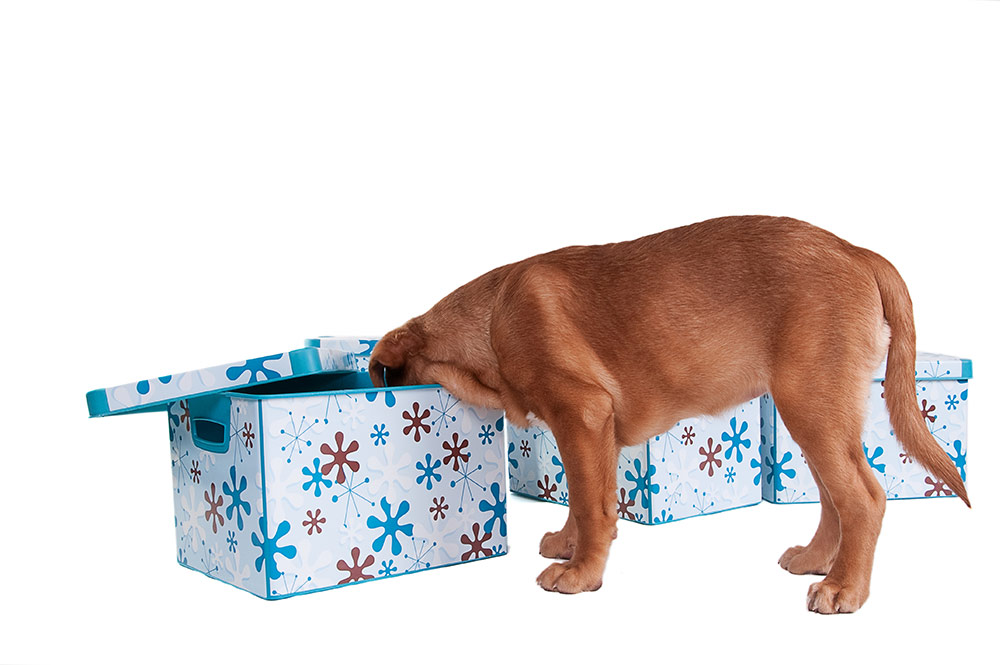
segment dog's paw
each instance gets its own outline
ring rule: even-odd
[[[596,591],[601,587],[603,571],[592,566],[570,563],[553,563],[541,573],[537,579],[539,586],[548,591],[554,591],[567,594],[573,594],[585,591]]]
[[[540,543],[539,552],[544,558],[570,560],[575,550],[575,542],[564,534],[564,530],[557,532],[548,532],[542,538]]]
[[[834,556],[817,552],[808,547],[800,546],[795,546],[786,550],[778,562],[781,567],[793,574],[800,575],[810,574],[825,575],[829,573]]]
[[[859,609],[867,598],[867,592],[851,586],[845,586],[826,580],[811,584],[807,597],[807,606],[810,611],[822,614],[851,613]]]

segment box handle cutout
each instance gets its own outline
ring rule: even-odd
[[[216,421],[202,418],[192,418],[192,439],[195,446],[208,452],[219,454],[227,452],[229,447],[227,432],[227,425]]]

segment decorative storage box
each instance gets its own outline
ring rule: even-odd
[[[90,392],[87,399],[92,417],[144,411],[168,411],[178,563],[268,599],[274,599],[506,554],[506,493],[502,412],[470,407],[458,401],[438,385],[374,390],[367,374],[367,356],[374,342],[331,339],[321,346]]]
[[[954,357],[920,352],[916,360],[917,401],[929,429],[958,468],[964,481],[966,476],[968,382],[972,375],[972,361]],[[889,499],[953,496],[952,492],[917,463],[908,457],[894,437],[884,399],[884,363],[871,384],[868,416],[863,432],[864,451],[870,465],[874,470]],[[769,394],[761,398],[762,426],[761,438],[764,473],[761,487],[764,499],[772,503],[819,502],[819,494],[801,451],[785,427]]]
[[[718,416],[684,419],[670,430],[641,444],[622,449],[618,466],[618,516],[628,520],[648,524],[656,524],[753,505],[760,502],[761,463],[759,453],[759,401],[753,400]],[[568,499],[564,470],[555,440],[550,431],[539,427],[523,429],[508,423],[508,459],[512,491],[532,498],[566,504]]]

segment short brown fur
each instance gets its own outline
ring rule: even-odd
[[[886,353],[886,324],[891,329],[885,391],[892,424],[905,450],[969,504],[965,488],[954,466],[923,425],[914,393],[915,336],[910,299],[902,279],[887,260],[806,223],[788,218],[751,216],[714,219],[622,243],[569,247],[498,268],[457,289],[427,312],[387,335],[374,348],[369,372],[376,386],[439,382],[463,401],[505,409],[510,420],[523,426],[536,417],[552,428],[564,460],[571,512],[564,528],[541,539],[541,554],[562,560],[543,570],[537,581],[546,590],[574,593],[599,588],[611,542],[616,535],[615,470],[620,447],[636,444],[690,416],[716,413],[768,391],[808,462],[821,493],[821,522],[810,544],[788,549],[778,562],[792,573],[826,575],[809,589],[808,608],[821,613],[854,612],[866,599],[886,499],[865,458],[860,440],[869,380]]]

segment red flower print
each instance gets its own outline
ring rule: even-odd
[[[528,441],[524,440],[523,439],[520,449],[523,457],[527,457],[530,455],[531,449],[530,445],[529,445]]]
[[[306,520],[302,522],[302,525],[307,528],[308,535],[313,535],[314,529],[317,534],[323,533],[320,525],[326,522],[326,517],[320,517],[321,509],[317,508],[314,516],[313,511],[309,510],[306,511]]]
[[[925,398],[922,401],[921,416],[925,419],[930,423],[932,423],[936,421],[937,416],[929,415],[936,410],[936,405],[931,404],[928,408],[928,402]]]
[[[365,574],[364,569],[374,564],[376,559],[370,553],[363,562],[359,563],[360,548],[354,547],[351,551],[353,561],[353,565],[349,564],[346,560],[340,560],[337,564],[337,569],[348,573],[348,576],[337,584],[344,584],[349,582],[373,579],[374,575]]]
[[[696,436],[693,426],[685,426],[683,433],[681,437],[685,446],[690,445],[693,443]]]
[[[334,467],[338,467],[338,473],[335,480],[339,484],[343,484],[346,479],[344,468],[346,466],[356,473],[360,468],[360,464],[357,461],[349,460],[348,455],[359,450],[359,445],[356,440],[351,442],[346,450],[343,448],[344,436],[343,432],[336,432],[335,437],[337,448],[335,451],[328,443],[323,443],[320,449],[322,454],[331,456],[333,459],[322,466],[320,470],[324,476],[329,475]]]
[[[445,503],[445,497],[441,496],[440,499],[432,498],[432,506],[429,510],[432,514],[435,521],[439,519],[444,519],[445,515],[445,511],[449,508],[449,505]]]
[[[245,422],[239,434],[243,441],[243,445],[248,451],[252,449],[254,445],[255,434],[252,430],[252,423],[248,422]]]
[[[190,470],[190,475],[194,483],[200,484],[200,478],[202,471],[199,467],[199,461],[194,461]]]
[[[944,481],[938,481],[929,476],[924,478],[926,483],[931,486],[924,494],[925,497],[938,496],[952,496],[953,492],[949,489],[945,487]]]
[[[706,458],[699,464],[699,470],[705,470],[707,465],[707,473],[710,477],[714,475],[714,471],[716,467],[721,467],[722,461],[714,457],[721,452],[721,444],[716,445],[713,449],[713,440],[710,436],[707,441],[707,447],[700,447],[698,452]]]
[[[480,556],[487,557],[491,556],[492,552],[484,546],[484,543],[492,537],[492,533],[484,533],[480,538],[480,527],[479,523],[473,523],[471,536],[463,534],[460,539],[463,544],[470,546],[469,550],[461,555],[461,560],[466,561],[470,559],[478,559]]]
[[[544,499],[555,500],[554,493],[557,489],[557,484],[551,481],[549,476],[547,473],[544,477],[544,484],[542,480],[537,481],[537,484],[542,493],[538,495],[539,498]],[[552,482],[551,486],[548,485]]]
[[[190,416],[190,412],[188,404],[186,401],[180,401],[180,407],[182,411],[180,418],[180,422],[185,425],[186,430],[190,432],[191,421]]]
[[[618,515],[623,518],[636,520],[636,517],[629,509],[635,505],[635,499],[627,499],[627,491],[623,488],[619,488]]]
[[[447,440],[441,445],[445,450],[449,452],[443,460],[444,465],[447,466],[449,462],[453,462],[453,470],[458,471],[460,467],[460,462],[468,462],[470,458],[469,452],[461,452],[469,445],[469,441],[466,439],[459,444],[459,435],[456,431],[452,436],[453,445],[449,445]]]
[[[430,413],[429,409],[425,409],[420,415],[417,415],[420,408],[418,403],[414,402],[412,406],[412,415],[407,411],[403,411],[403,418],[410,421],[409,425],[404,426],[403,431],[404,436],[409,435],[412,430],[415,442],[419,443],[421,436],[421,429],[425,433],[429,433],[431,428],[429,424],[424,423],[423,420],[429,417]]]
[[[210,487],[211,489],[211,498],[208,491],[204,491],[204,499],[209,505],[209,509],[205,513],[205,520],[211,524],[213,533],[217,533],[218,527],[224,525],[224,520],[219,511],[223,504],[224,499],[222,495],[216,496],[216,487],[213,482]]]

